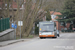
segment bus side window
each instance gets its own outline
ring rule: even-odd
[[[56,23],[54,21],[54,26],[56,26]]]

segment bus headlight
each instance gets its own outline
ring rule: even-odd
[[[42,35],[40,32],[39,35]]]
[[[52,32],[52,35],[54,35],[54,32]]]

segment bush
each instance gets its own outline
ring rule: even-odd
[[[71,29],[67,30],[60,30],[63,32],[74,32],[74,30],[69,30]]]
[[[39,27],[35,26],[35,34],[39,34]]]

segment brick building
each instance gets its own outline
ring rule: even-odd
[[[55,19],[58,19],[58,16],[56,15],[63,15],[59,12],[51,11],[50,10],[51,18],[55,23],[56,21],[56,26],[57,30],[61,30],[59,31],[64,30],[65,30],[69,29],[70,23],[66,23],[66,26],[64,27],[62,22],[59,22]]]

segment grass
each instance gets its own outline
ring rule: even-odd
[[[16,39],[20,39],[20,36],[16,36]]]
[[[22,39],[29,38],[34,38],[34,35],[30,35],[27,37],[25,36],[21,38],[24,38]]]
[[[33,38],[35,36],[33,35],[29,35],[29,38]]]
[[[26,36],[22,37],[21,39],[27,39],[25,38],[29,39],[39,36],[37,35],[29,35],[27,38]],[[18,35],[16,38],[16,39],[20,39],[20,35],[19,37]]]

